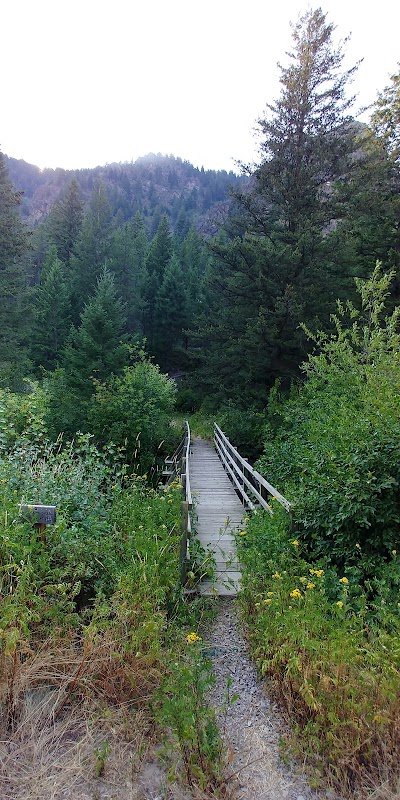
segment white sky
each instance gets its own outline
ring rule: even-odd
[[[149,152],[172,153],[205,168],[234,169],[236,160],[251,161],[255,156],[254,121],[279,94],[277,60],[285,61],[285,51],[291,47],[289,20],[295,20],[310,4],[293,0],[149,0],[2,0],[0,20],[2,30],[0,56],[1,91],[0,148],[4,153],[43,167],[80,168],[118,161],[129,161]],[[400,60],[400,4],[394,0],[381,0],[377,3],[366,0],[323,0],[311,3],[313,8],[320,6],[336,26],[338,39],[353,33],[347,49],[349,66],[364,57],[354,86],[361,105],[370,104],[389,81]]]

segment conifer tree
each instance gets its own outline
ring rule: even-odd
[[[95,293],[85,306],[81,316],[81,322],[78,328],[72,327],[68,340],[62,355],[61,367],[55,371],[49,383],[49,399],[47,422],[51,435],[56,436],[63,431],[68,436],[72,436],[79,430],[86,432],[89,428],[89,413],[90,401],[95,391],[96,382],[105,382],[114,375],[119,375],[129,360],[130,350],[123,334],[125,322],[125,305],[116,292],[114,277],[112,273],[104,269],[98,281]]]
[[[81,316],[81,322],[78,328],[73,327],[63,354],[62,364],[71,387],[78,389],[82,397],[91,396],[93,389],[93,380],[104,381],[112,374],[119,374],[129,358],[129,348],[124,339],[123,332],[126,319],[126,306],[116,292],[114,274],[105,268],[98,280],[95,293],[85,306]]]
[[[172,239],[167,218],[164,213],[158,226],[157,231],[151,243],[146,261],[146,267],[150,276],[154,275],[161,285],[165,268],[172,254]]]
[[[69,267],[72,253],[77,244],[81,231],[83,219],[83,205],[77,181],[73,179],[64,198],[57,202],[51,213],[48,223],[50,236],[57,249],[57,255],[67,267]]]
[[[128,333],[143,333],[143,317],[146,300],[145,296],[148,276],[145,263],[148,247],[147,233],[141,215],[137,215],[133,220],[114,232],[111,243],[109,265],[115,275],[116,286],[120,296],[124,298],[127,308],[127,314],[126,329]]]
[[[351,99],[346,99],[345,89],[355,70],[342,70],[343,50],[333,44],[334,25],[328,23],[321,9],[306,12],[293,27],[293,49],[289,56],[289,66],[281,66],[281,93],[275,104],[267,106],[267,116],[260,121],[262,163],[253,174],[251,188],[236,195],[238,212],[231,220],[226,235],[213,242],[212,249],[215,255],[207,304],[207,316],[201,327],[201,344],[208,357],[202,376],[211,381],[216,373],[221,375],[222,391],[243,397],[243,390],[259,395],[279,377],[293,377],[305,354],[306,340],[299,323],[327,324],[336,298],[345,296],[351,281],[348,265],[342,262],[333,239],[329,235],[329,224],[340,215],[334,181],[346,175],[350,168],[349,155],[353,147],[353,128],[348,115]]]
[[[150,352],[154,354],[157,347],[156,316],[156,299],[164,278],[164,273],[172,254],[173,246],[167,218],[164,214],[160,222],[156,233],[151,243],[146,260],[147,284],[145,294],[144,331]]]
[[[106,190],[103,184],[99,183],[93,191],[89,208],[84,218],[80,236],[71,258],[71,286],[73,321],[76,326],[79,322],[79,316],[84,306],[95,290],[97,281],[107,264],[107,260],[110,255],[110,244],[112,232],[112,219],[111,208],[107,196]]]
[[[188,306],[186,288],[182,271],[178,258],[174,254],[166,267],[162,283],[157,294],[155,308],[155,325],[153,351],[162,369],[177,367],[177,352],[184,345],[185,337],[184,333],[188,322]]]
[[[70,298],[65,278],[65,267],[57,255],[56,246],[52,245],[47,255],[35,296],[32,350],[32,359],[38,366],[51,371],[58,365],[68,332],[71,324],[70,313]]]
[[[0,152],[0,386],[8,386],[18,388],[28,369],[27,351],[30,317],[27,260],[28,239],[26,230],[18,215],[18,207],[20,203],[20,194],[13,189],[3,157]]]
[[[375,110],[372,119],[373,128],[376,135],[382,138],[388,151],[400,167],[400,71],[391,76],[391,84],[385,88],[384,92],[380,94],[375,105]]]

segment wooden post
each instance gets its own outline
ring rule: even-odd
[[[180,556],[180,580],[182,585],[184,585],[186,581],[187,570],[188,566],[187,561],[187,550],[188,530],[189,508],[188,502],[184,501],[181,504],[181,533]]]
[[[37,532],[37,540],[45,544],[46,544],[46,524],[40,523],[36,523],[35,522],[34,527]]]

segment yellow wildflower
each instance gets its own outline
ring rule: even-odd
[[[274,594],[275,593],[271,591],[270,590],[267,594],[268,597],[272,597]]]
[[[300,579],[299,579],[301,583],[306,583],[308,579],[305,577],[300,577]]]
[[[188,634],[186,638],[187,643],[192,644],[199,642],[202,640],[200,636],[199,636],[194,632],[192,632]]]
[[[268,604],[272,602],[272,600],[270,599],[265,599],[264,602],[264,604]]]
[[[315,588],[315,584],[311,582],[309,583],[308,583],[306,588],[308,589],[312,589]]]
[[[281,575],[277,572],[275,572],[272,576],[272,578],[276,579],[280,579],[281,577]]]
[[[247,532],[248,531],[243,530],[245,531],[241,531],[240,534],[240,536],[245,536]]]
[[[316,573],[315,569],[310,569],[309,571],[311,575],[314,575]]]
[[[394,548],[391,552],[393,553],[391,554],[395,556],[397,554],[397,550],[395,549]]]
[[[315,574],[317,576],[315,577],[321,578],[324,574],[324,570],[320,569],[316,570],[311,574]]]
[[[343,584],[347,585],[349,582],[347,578],[348,577],[341,577],[343,578],[339,579],[339,582]]]
[[[296,539],[291,542],[293,546],[298,547],[299,545],[299,541]]]
[[[290,591],[290,597],[295,598],[301,598],[302,596],[301,591],[300,593],[299,589],[295,588],[291,593]]]
[[[356,543],[355,547],[359,550],[361,550],[361,547],[359,543]]]
[[[341,601],[337,601],[336,604],[337,607],[342,608],[343,606],[343,602]]]

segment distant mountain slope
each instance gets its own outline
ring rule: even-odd
[[[30,226],[34,227],[44,220],[57,200],[64,195],[72,179],[77,179],[83,199],[87,202],[97,182],[101,181],[106,185],[113,212],[122,221],[132,218],[137,211],[141,211],[147,221],[150,233],[154,233],[163,213],[167,214],[172,229],[184,232],[193,223],[205,234],[212,234],[219,227],[228,210],[230,187],[237,187],[247,179],[232,172],[198,169],[188,162],[176,157],[150,154],[132,163],[116,163],[89,169],[72,170],[56,169],[40,169],[22,160],[5,157],[11,179],[15,187],[23,193],[21,214]]]

